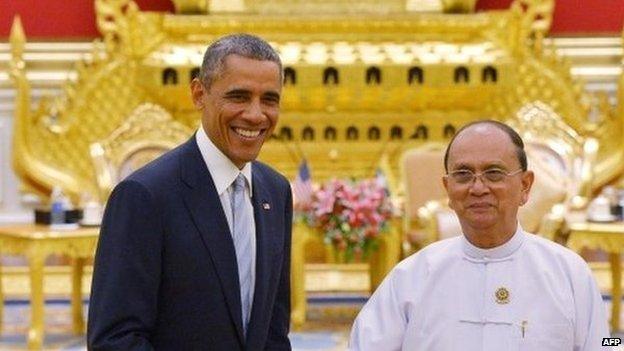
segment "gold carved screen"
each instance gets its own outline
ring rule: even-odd
[[[97,20],[103,39],[96,42],[91,60],[77,65],[77,80],[67,84],[64,94],[59,98],[43,101],[35,110],[31,110],[27,70],[22,56],[25,37],[17,21],[11,36],[12,49],[11,76],[17,88],[15,128],[14,166],[26,190],[46,195],[54,184],[60,184],[76,199],[83,190],[97,195],[100,190],[88,146],[112,135],[139,105],[148,103],[159,105],[190,133],[196,128],[199,118],[190,101],[188,82],[197,74],[204,48],[218,36],[236,32],[250,32],[268,39],[279,51],[285,66],[285,81],[280,121],[273,136],[264,147],[260,157],[293,179],[300,161],[307,159],[315,181],[333,177],[364,177],[373,175],[383,159],[390,177],[398,175],[399,157],[408,149],[430,143],[445,143],[464,123],[481,118],[510,119],[526,104],[541,101],[561,117],[563,124],[581,138],[593,138],[601,145],[592,166],[601,170],[589,187],[596,188],[622,172],[622,113],[609,112],[601,125],[587,121],[591,103],[580,82],[571,78],[568,64],[560,59],[552,48],[543,46],[542,40],[550,24],[553,0],[518,0],[507,10],[457,14],[439,12],[419,13],[409,9],[410,1],[366,2],[361,4],[385,6],[386,12],[329,10],[322,6],[328,3],[353,4],[349,1],[313,2],[283,1],[294,10],[283,13],[257,11],[253,6],[269,6],[269,2],[259,2],[252,6],[245,0],[237,12],[211,12],[208,2],[177,1],[179,14],[143,12],[130,0],[95,0]],[[444,1],[442,9],[453,2]]]

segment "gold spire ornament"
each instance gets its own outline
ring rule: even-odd
[[[499,304],[505,304],[509,303],[510,295],[509,291],[504,287],[501,287],[496,290],[495,294],[496,302]]]

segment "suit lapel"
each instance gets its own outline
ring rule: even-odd
[[[269,191],[271,187],[264,175],[258,167],[252,166],[253,192],[252,202],[254,209],[254,215],[256,227],[256,274],[254,296],[247,341],[248,345],[255,345],[254,339],[258,336],[256,328],[265,318],[264,314],[271,312],[267,308],[271,280],[271,274],[273,271],[273,265],[277,264],[281,259],[274,256],[282,245],[281,236],[276,232],[272,225],[275,222],[273,217],[277,214],[275,206],[277,204],[272,203]]]
[[[183,189],[184,200],[193,220],[201,235],[202,240],[210,255],[218,276],[232,320],[236,326],[237,334],[241,343],[244,344],[241,314],[240,289],[234,244],[232,239],[227,221],[217,192],[214,183],[204,162],[194,137],[185,144],[186,151],[181,161],[181,178],[186,185]]]

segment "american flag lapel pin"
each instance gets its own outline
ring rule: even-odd
[[[270,204],[266,202],[262,203],[262,208],[265,210],[270,210],[271,208]]]

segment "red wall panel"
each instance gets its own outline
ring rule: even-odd
[[[551,33],[557,35],[570,35],[595,34],[616,35],[622,32],[624,24],[624,0],[555,0],[555,11],[551,29]],[[504,9],[509,7],[513,0],[478,0],[477,5],[477,10],[496,9]]]
[[[624,0],[556,0],[555,7],[555,15],[553,19],[552,31],[558,33],[608,33],[621,34],[624,24]]]
[[[25,32],[29,39],[73,39],[77,40],[96,37],[100,35],[95,22],[94,0],[0,0],[0,38],[8,37],[14,15],[20,15]],[[168,11],[173,12],[174,8],[171,0],[134,0],[142,11]]]
[[[0,38],[7,38],[13,18],[16,14],[20,14],[27,36],[31,39],[73,39],[77,40],[99,36],[95,23],[94,6],[94,0],[0,0]],[[555,11],[551,33],[558,35],[568,35],[594,34],[617,35],[622,32],[622,28],[624,24],[624,0],[556,0]],[[169,0],[134,0],[142,10],[159,11],[173,11],[173,3]],[[480,10],[508,8],[512,0],[478,0],[477,9]]]

